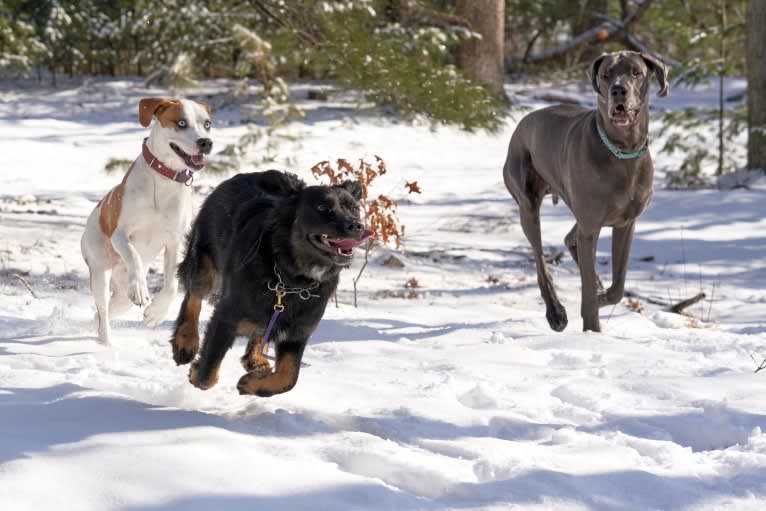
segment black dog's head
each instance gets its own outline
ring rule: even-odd
[[[345,267],[350,264],[353,256],[353,249],[371,237],[373,232],[365,229],[360,214],[359,201],[361,197],[361,187],[357,181],[347,181],[340,185],[330,186],[309,186],[301,190],[296,204],[295,219],[291,231],[291,243],[294,254],[305,265],[322,268],[330,266]]]
[[[664,97],[668,94],[667,69],[662,62],[649,54],[630,51],[621,51],[602,55],[593,62],[591,68],[591,77],[593,88],[599,95],[599,102],[600,108],[605,107],[609,120],[616,126],[628,126],[635,123],[639,112],[648,106],[648,92],[650,75],[654,74],[660,85],[658,96]]]

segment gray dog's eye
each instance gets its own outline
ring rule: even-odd
[[[181,119],[176,122],[176,123],[179,128],[184,129],[187,127],[187,121],[183,119]]]
[[[325,213],[328,211],[328,207],[326,205],[322,204],[321,204],[316,207],[317,211],[321,213]]]

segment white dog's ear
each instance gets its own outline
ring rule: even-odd
[[[142,98],[139,103],[139,119],[140,123],[143,127],[147,127],[150,125],[152,117],[160,110],[170,104],[171,100],[164,98]]]
[[[211,110],[210,106],[206,103],[200,101],[196,101],[195,99],[195,103],[196,103],[202,107],[208,114],[209,115],[211,115]]]

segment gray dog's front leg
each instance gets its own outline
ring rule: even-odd
[[[612,284],[606,292],[599,295],[599,306],[618,304],[622,300],[629,256],[635,227],[635,221],[633,221],[622,227],[617,227],[613,228],[612,241],[612,259],[613,275]]]
[[[582,291],[581,314],[583,321],[583,331],[589,330],[599,332],[600,326],[598,312],[598,278],[595,269],[595,252],[598,236],[598,232],[584,233],[582,229],[578,229],[577,242],[577,251],[581,277]]]

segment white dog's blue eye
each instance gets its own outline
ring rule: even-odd
[[[183,119],[181,119],[176,122],[176,123],[178,127],[183,129],[187,127],[187,121]]]
[[[206,130],[209,130],[211,126],[211,122],[208,120],[206,120],[203,125]]]

